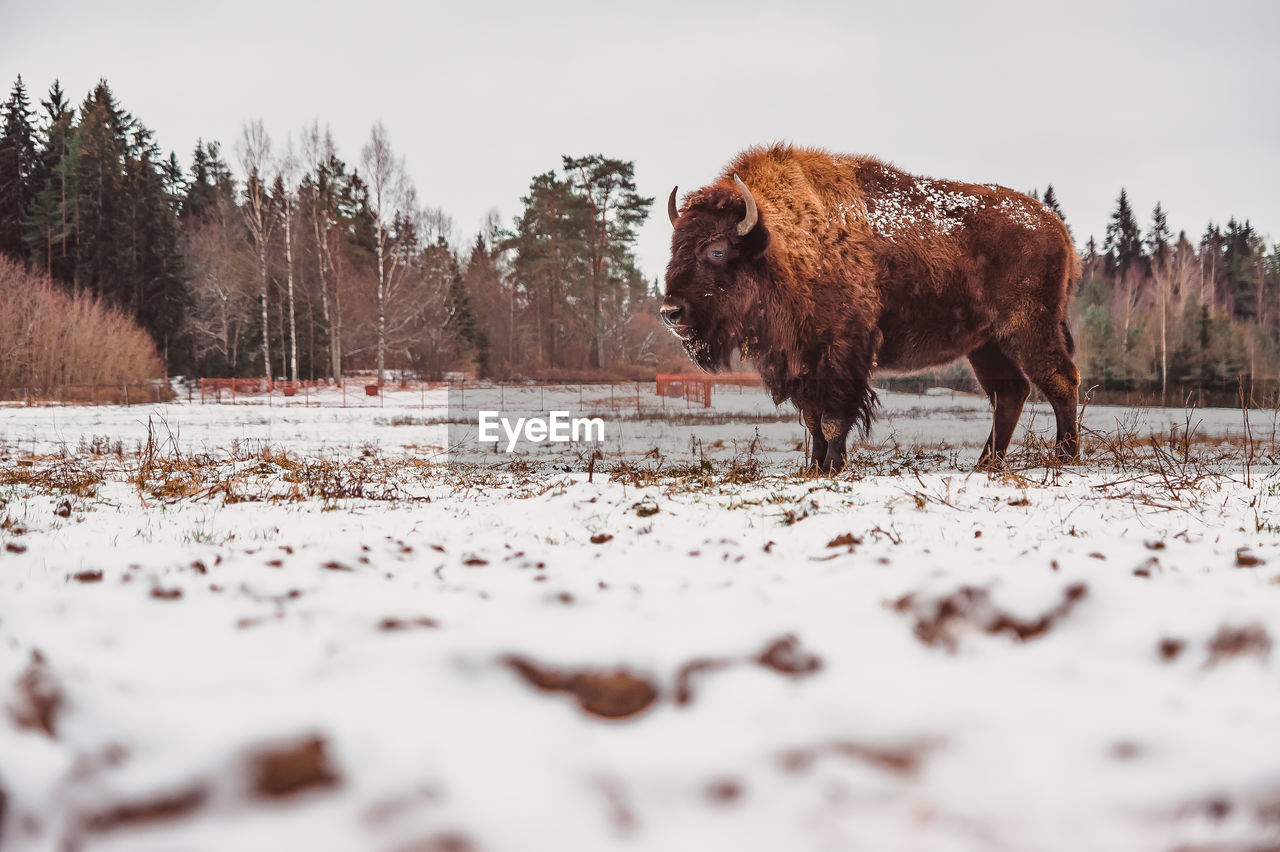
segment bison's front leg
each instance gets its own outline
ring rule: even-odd
[[[826,450],[823,462],[819,466],[822,471],[831,474],[836,474],[842,471],[845,466],[847,437],[853,421],[849,418],[824,415],[821,421],[820,432],[826,445]]]
[[[821,424],[821,418],[817,414],[809,412],[802,412],[802,419],[811,436],[812,442],[812,450],[809,461],[810,467],[825,472],[825,462],[828,451],[828,442],[822,431]]]

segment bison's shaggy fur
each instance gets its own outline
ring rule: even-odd
[[[1034,381],[1056,411],[1058,455],[1071,460],[1078,454],[1076,407],[1079,378],[1065,314],[1071,283],[1079,275],[1079,263],[1063,221],[1038,201],[1003,187],[919,178],[872,158],[780,145],[743,151],[716,182],[670,204],[674,227],[663,316],[697,364],[708,371],[726,367],[736,350],[758,369],[776,401],[793,400],[813,438],[815,464],[827,471],[843,467],[846,436],[854,423],[867,431],[876,399],[869,381],[874,370],[913,372],[966,357],[994,406],[994,424],[979,464],[1000,462]],[[736,174],[759,212],[751,225],[748,198],[734,181]]]

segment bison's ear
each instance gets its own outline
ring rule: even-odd
[[[753,259],[757,258],[767,249],[769,237],[755,200],[749,188],[735,172],[732,177],[734,185],[742,197],[745,209],[744,218],[737,224],[737,235],[742,238],[740,250],[744,256]]]
[[[741,238],[740,252],[742,256],[752,260],[757,259],[764,254],[768,247],[770,239],[769,231],[761,217],[748,233]]]

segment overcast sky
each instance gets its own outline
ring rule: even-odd
[[[1280,2],[919,2],[798,2],[770,7],[744,2],[448,2],[220,0],[217,4],[154,0],[0,0],[0,81],[6,89],[20,72],[37,102],[56,77],[77,105],[99,77],[106,77],[120,101],[188,164],[196,137],[221,141],[228,154],[244,120],[259,117],[278,140],[316,117],[331,124],[343,158],[355,164],[372,122],[383,120],[423,199],[451,214],[461,237],[473,234],[491,208],[510,221],[533,175],[559,165],[560,155],[599,153],[635,161],[639,190],[658,199],[640,242],[641,263],[651,279],[665,268],[670,232],[662,204],[673,183],[688,190],[705,183],[742,147],[775,139],[881,156],[914,173],[1028,189],[1053,183],[1079,242],[1102,232],[1121,185],[1127,188],[1144,226],[1157,199],[1170,211],[1170,225],[1197,238],[1209,219],[1248,218],[1265,234],[1280,240]]]

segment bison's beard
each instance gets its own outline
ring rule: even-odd
[[[708,334],[697,333],[683,340],[682,344],[690,359],[703,371],[713,373],[727,370],[737,345],[729,331],[723,328],[713,328]]]

